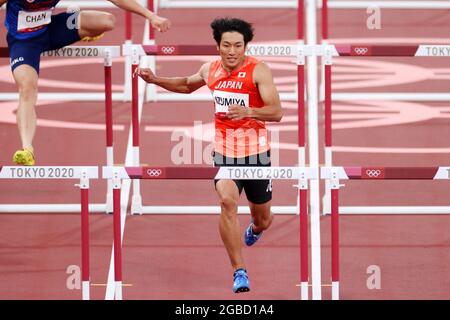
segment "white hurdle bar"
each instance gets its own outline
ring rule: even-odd
[[[90,284],[89,249],[89,179],[98,179],[98,167],[88,167],[76,166],[70,167],[64,166],[30,167],[4,166],[0,168],[0,179],[29,180],[27,179],[40,180],[44,179],[61,180],[71,180],[75,179],[80,181],[76,186],[80,187],[81,199],[81,204],[77,206],[77,211],[81,213],[81,253],[82,299],[85,300],[90,300]]]
[[[308,181],[312,179],[317,179],[316,172],[313,168],[299,167],[103,167],[101,176],[105,179],[112,179],[114,186],[114,264],[115,286],[115,299],[118,300],[122,299],[122,260],[121,219],[120,221],[121,207],[120,190],[123,179],[139,179],[154,180],[167,179],[200,180],[225,179],[232,179],[253,180],[257,179],[288,180],[297,180],[300,193],[299,217],[300,229],[300,266],[301,284],[302,288],[300,297],[304,300],[307,299],[308,277],[308,240],[306,236],[308,227],[307,198]]]

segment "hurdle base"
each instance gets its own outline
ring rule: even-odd
[[[309,292],[308,282],[301,282],[301,300],[308,300],[309,298],[309,297],[308,290]]]
[[[330,215],[331,213],[331,199],[330,194],[328,191],[322,198],[322,206],[323,210],[322,215]]]
[[[332,284],[332,300],[339,300],[339,282],[337,281],[333,281]]]
[[[113,196],[112,192],[108,192],[106,198],[105,213],[108,214],[113,214]]]
[[[90,281],[82,281],[82,300],[90,300]]]
[[[116,281],[115,284],[115,300],[122,300],[122,281]]]
[[[142,199],[141,195],[133,195],[132,197],[131,210],[131,214],[134,215],[142,215],[143,213]]]

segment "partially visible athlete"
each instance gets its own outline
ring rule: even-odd
[[[19,103],[17,113],[17,123],[22,144],[21,149],[15,152],[12,160],[19,165],[35,165],[33,142],[36,128],[36,117],[35,106],[37,101],[40,58],[42,52],[58,49],[81,40],[92,41],[102,36],[105,32],[113,30],[115,23],[115,17],[110,13],[98,11],[86,10],[53,14],[54,9],[60,0],[0,0],[0,4],[7,2],[5,24],[7,31],[7,41],[9,49],[12,73],[19,92]],[[161,17],[146,9],[134,0],[108,0],[120,8],[135,13],[149,20],[153,27],[162,32],[168,31],[171,24],[168,19]]]

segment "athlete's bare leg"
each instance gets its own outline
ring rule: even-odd
[[[263,204],[257,204],[249,202],[250,211],[253,219],[253,232],[257,234],[269,228],[273,221],[273,215],[271,212],[271,200]]]
[[[33,146],[32,144],[36,129],[36,115],[35,108],[38,92],[38,75],[35,69],[29,65],[23,64],[14,69],[13,76],[18,87],[19,93],[19,103],[17,113],[17,123],[23,149],[28,149],[33,151]]]
[[[240,227],[237,215],[239,194],[239,191],[234,181],[230,180],[219,180],[216,185],[216,190],[220,200],[221,212],[219,224],[219,229],[222,240],[228,253],[233,270],[245,267],[241,252],[242,244]]]
[[[106,12],[88,10],[84,10],[80,12],[79,19],[79,34],[81,39],[88,37],[94,37],[102,35],[105,32],[113,30],[115,25],[115,19],[114,15]]]

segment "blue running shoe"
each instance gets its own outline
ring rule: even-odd
[[[250,291],[250,286],[248,277],[247,272],[245,269],[240,268],[235,271],[233,277],[234,275],[233,292],[235,293],[246,292]]]
[[[252,221],[246,230],[244,236],[245,242],[247,246],[251,246],[257,241],[261,238],[263,232],[261,231],[260,233],[256,234],[253,232],[253,227],[252,229],[253,223]]]

